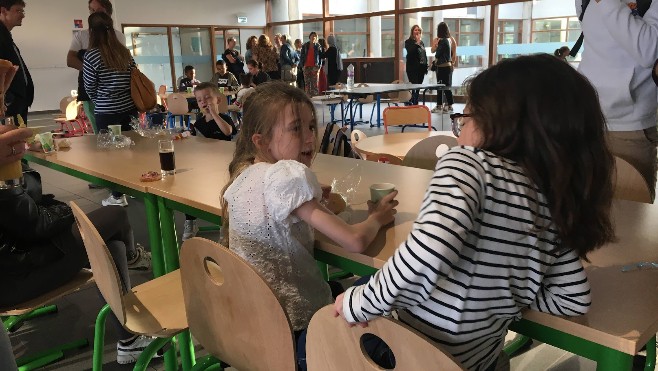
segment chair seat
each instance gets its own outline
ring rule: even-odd
[[[65,284],[59,287],[33,299],[10,307],[0,308],[0,315],[7,316],[16,316],[28,313],[37,308],[52,302],[64,296],[74,292],[94,282],[93,275],[90,269],[82,269],[74,278]]]
[[[126,322],[125,327],[138,334],[160,337],[170,337],[188,328],[182,290],[180,271],[177,270],[135,287],[124,298],[126,306]]]

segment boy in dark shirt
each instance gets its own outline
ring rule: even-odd
[[[200,112],[194,124],[190,126],[191,135],[197,136],[197,131],[201,133],[204,137],[228,141],[230,141],[232,136],[236,134],[236,129],[232,119],[228,115],[218,112],[218,107],[219,99],[217,85],[209,82],[202,82],[194,88],[194,94],[200,110]],[[186,217],[182,239],[184,241],[195,236],[199,229],[197,224],[196,217],[185,214]]]
[[[196,121],[191,127],[191,134],[195,136],[197,131],[201,133],[204,137],[230,141],[232,136],[236,133],[236,129],[232,120],[228,115],[218,112],[218,99],[219,99],[217,87],[211,83],[205,82],[196,86],[194,90],[195,97],[201,112],[197,117]]]

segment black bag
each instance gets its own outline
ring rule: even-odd
[[[335,139],[333,148],[332,155],[341,156],[341,148],[342,150],[342,157],[353,157],[351,145],[349,143],[345,127],[337,132]]]
[[[430,68],[431,71],[436,71],[437,69],[436,59],[432,61]]]
[[[331,142],[331,134],[333,130],[334,125],[337,123],[333,122],[329,122],[326,127],[320,144],[320,153],[327,154],[329,145]]]

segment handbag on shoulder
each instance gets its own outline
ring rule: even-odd
[[[139,112],[145,112],[149,111],[155,107],[157,103],[157,94],[155,90],[155,86],[153,82],[137,68],[134,64],[131,69],[131,97],[136,107]]]

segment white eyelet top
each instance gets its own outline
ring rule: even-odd
[[[308,200],[321,199],[321,188],[314,173],[306,166],[294,160],[282,160],[274,164],[268,163],[257,163],[247,168],[240,174],[226,191],[224,196],[229,208],[229,248],[250,263],[265,279],[273,289],[287,314],[295,331],[305,329],[314,313],[322,307],[333,302],[329,286],[324,280],[313,256],[314,234],[312,227],[291,213]]]

